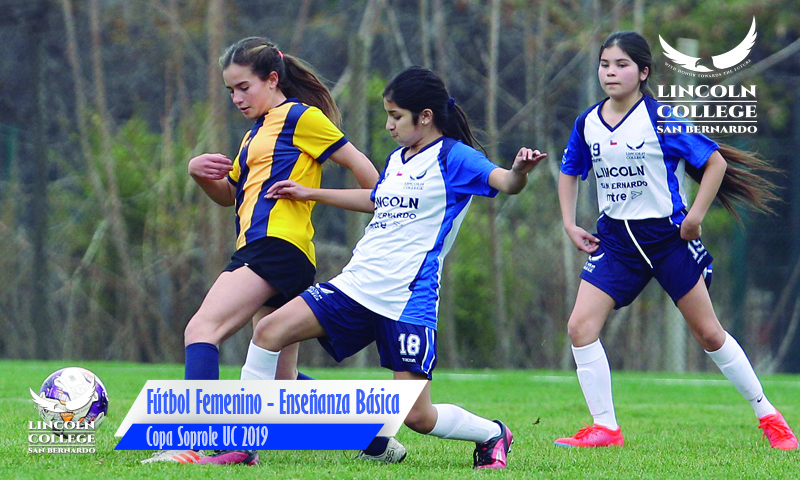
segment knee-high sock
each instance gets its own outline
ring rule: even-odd
[[[449,439],[471,441],[478,443],[483,443],[500,434],[500,426],[496,423],[473,414],[460,407],[450,404],[435,404],[434,407],[437,411],[438,415],[437,421],[432,431],[427,434],[445,439]]]
[[[185,346],[185,380],[219,380],[219,350],[217,346],[210,343],[200,342]]]
[[[588,407],[595,423],[613,430],[619,428],[616,420],[612,394],[610,368],[605,351],[599,339],[593,343],[582,347],[572,346],[572,351],[577,367],[577,376]]]
[[[245,364],[243,365],[240,378],[243,380],[274,380],[276,375],[278,360],[280,352],[273,352],[257,346],[251,341],[249,346]]]
[[[735,387],[744,398],[749,401],[758,419],[775,413],[775,409],[763,393],[763,388],[753,369],[751,364],[742,348],[730,334],[726,332],[726,338],[722,346],[718,350],[711,352],[706,351],[725,376]]]

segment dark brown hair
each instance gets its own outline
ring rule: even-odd
[[[445,136],[459,140],[472,147],[483,149],[472,133],[467,115],[449,94],[441,78],[429,69],[417,66],[412,66],[399,73],[388,83],[383,92],[383,97],[412,113],[412,120],[416,126],[420,112],[429,108],[433,113],[433,121],[436,126]]]
[[[780,169],[774,167],[767,161],[759,157],[752,152],[744,151],[723,143],[717,142],[719,146],[719,152],[727,163],[727,168],[716,197],[729,212],[741,223],[741,218],[734,208],[737,203],[753,210],[765,213],[776,213],[768,203],[781,200],[776,193],[778,189],[777,185],[762,177],[757,173],[782,173]],[[686,173],[699,184],[702,178],[703,171],[686,162]]]
[[[232,63],[243,66],[249,66],[255,75],[265,81],[273,71],[277,73],[279,81],[278,86],[284,95],[296,98],[305,104],[317,107],[336,125],[341,125],[341,114],[329,90],[322,82],[310,66],[299,58],[283,53],[272,43],[268,39],[261,37],[251,37],[242,39],[230,46],[220,58],[219,62],[223,70]]]

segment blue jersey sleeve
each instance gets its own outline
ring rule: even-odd
[[[664,110],[670,112],[666,117],[658,116],[658,107],[663,105],[654,100],[648,98],[647,107],[655,126],[661,121],[668,121],[670,126],[682,126],[676,133],[660,133],[659,137],[664,155],[678,158],[682,158],[697,168],[702,168],[712,153],[719,149],[719,145],[708,137],[700,133],[686,133],[688,127],[692,127],[692,123],[676,117],[671,113],[671,107],[667,105]]]
[[[499,167],[487,159],[483,153],[458,141],[453,141],[452,145],[446,153],[445,168],[449,183],[457,194],[486,196],[493,197],[499,192],[488,184],[489,174],[495,169]]]
[[[580,175],[582,180],[585,180],[592,167],[591,154],[585,139],[584,134],[585,119],[588,112],[585,112],[576,119],[573,129],[562,157],[560,171],[565,174],[575,176]]]

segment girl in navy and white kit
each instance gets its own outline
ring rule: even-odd
[[[402,72],[384,89],[384,107],[387,113],[386,128],[401,147],[390,154],[377,186],[372,191],[310,189],[289,181],[278,183],[266,194],[271,197],[311,200],[357,211],[375,212],[343,273],[326,283],[318,284],[259,322],[242,371],[242,379],[275,379],[279,350],[296,342],[315,337],[337,361],[349,357],[375,341],[384,367],[393,370],[395,379],[425,379],[429,381],[404,421],[414,431],[442,438],[475,442],[474,468],[504,468],[513,434],[502,422],[484,419],[452,404],[431,404],[430,381],[436,362],[436,327],[442,265],[474,195],[494,196],[499,191],[516,195],[526,185],[528,173],[547,155],[527,148],[520,149],[510,170],[497,167],[471,145],[476,144],[463,111],[448,94],[440,78],[425,68],[413,67]]]
[[[677,119],[659,116],[659,105],[646,85],[653,63],[647,40],[636,32],[615,32],[600,48],[598,77],[608,97],[578,116],[562,160],[559,193],[564,228],[576,247],[590,256],[583,268],[576,303],[567,325],[579,381],[594,422],[571,437],[559,438],[555,443],[561,446],[586,447],[624,445],[623,435],[615,417],[608,360],[598,336],[611,310],[629,305],[653,277],[659,282],[681,311],[693,336],[752,407],[772,447],[786,450],[798,448],[798,441],[780,413],[769,403],[746,355],[734,338],[724,330],[715,314],[707,289],[710,283],[712,258],[700,239],[702,221],[715,196],[735,215],[730,201],[740,201],[760,211],[771,211],[766,202],[775,199],[773,184],[752,174],[750,170],[775,171],[768,164],[742,151],[715,142],[699,133],[659,133],[659,125],[677,125],[663,121]],[[578,178],[585,179],[590,170],[595,174],[600,215],[595,236],[575,224]],[[683,186],[685,172],[700,182],[695,200],[689,208]]]

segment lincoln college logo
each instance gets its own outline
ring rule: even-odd
[[[724,53],[711,57],[710,61],[711,65],[708,65],[709,61],[700,57],[693,57],[677,50],[668,43],[659,35],[659,39],[665,54],[672,62],[678,66],[694,72],[703,73],[720,72],[732,69],[746,60],[750,53],[754,45],[757,36],[755,16],[753,17],[751,26],[749,32],[741,42],[734,48]]]

